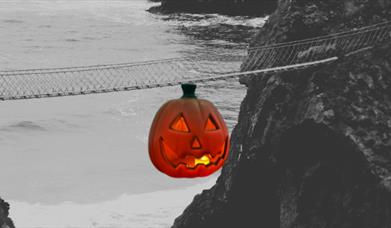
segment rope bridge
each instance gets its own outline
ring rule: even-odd
[[[180,58],[155,61],[90,66],[59,68],[0,71],[0,100],[8,100],[77,95],[110,92],[169,86],[185,83],[195,83],[232,78],[242,76],[304,68],[337,60],[339,56],[354,54],[362,50],[368,49],[380,43],[391,41],[391,21],[377,24],[350,31],[302,40],[251,48],[247,50],[247,55],[224,54],[204,56],[193,58]]]

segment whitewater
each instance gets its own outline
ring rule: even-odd
[[[166,100],[181,97],[180,87],[165,88],[95,95],[0,102],[0,153],[2,162],[0,176],[1,183],[0,196],[11,203],[10,215],[18,227],[123,227],[152,228],[169,227],[197,193],[209,188],[215,183],[218,173],[207,178],[195,179],[172,179],[155,170],[148,158],[147,145],[148,131],[155,112]],[[156,4],[145,0],[117,1],[101,0],[1,0],[0,5],[0,69],[4,70],[105,64],[182,57],[193,57],[207,53],[244,52],[249,33],[264,25],[265,18],[230,17],[214,14],[191,14],[157,15],[145,11]],[[237,121],[240,103],[245,95],[245,88],[234,80],[199,85],[198,96],[212,101],[219,108],[231,131]],[[220,27],[232,29],[229,31],[221,30],[222,34],[212,34],[208,32],[211,27],[218,31]],[[239,34],[248,34],[244,38]]]

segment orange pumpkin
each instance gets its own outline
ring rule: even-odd
[[[162,172],[172,177],[185,177],[189,178],[207,176],[221,168],[228,156],[229,146],[229,136],[227,127],[222,117],[215,106],[210,102],[206,100],[196,98],[195,93],[196,85],[192,84],[184,84],[182,87],[184,94],[180,99],[171,100],[167,102],[160,108],[155,117],[150,130],[149,137],[149,152],[150,158],[155,167]]]

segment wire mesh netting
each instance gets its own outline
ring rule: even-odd
[[[168,86],[194,82],[202,82],[225,79],[234,77],[302,68],[336,60],[341,55],[353,54],[359,51],[387,41],[391,41],[391,22],[382,23],[350,31],[303,40],[251,48],[241,55],[224,54],[203,56],[195,58],[182,58],[143,62],[59,68],[0,71],[0,100],[8,100],[77,95],[121,91]]]

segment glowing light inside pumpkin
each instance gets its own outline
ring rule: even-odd
[[[190,131],[184,118],[183,115],[179,115],[172,124],[171,127],[171,129],[181,132],[190,132]]]
[[[202,157],[198,159],[199,158],[195,158],[194,164],[195,162],[195,166],[199,164],[209,165],[208,164],[210,163],[210,159],[208,155],[203,155]]]
[[[195,149],[200,149],[201,147],[201,143],[200,143],[198,138],[196,137],[195,137],[192,144],[192,148]]]
[[[205,130],[208,131],[213,131],[218,129],[217,125],[212,117],[213,116],[209,116],[209,117],[206,123]]]

